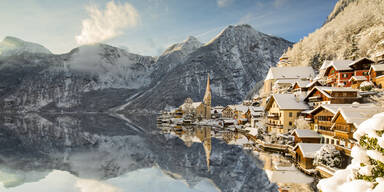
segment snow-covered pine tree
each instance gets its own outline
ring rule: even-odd
[[[314,160],[314,165],[320,165],[322,164],[330,167],[337,168],[341,168],[344,160],[344,158],[340,151],[336,149],[336,148],[334,145],[328,144],[326,145],[325,145],[317,152],[316,152]]]
[[[344,170],[337,171],[333,177],[321,180],[317,186],[322,192],[342,192],[346,191],[351,192],[380,192],[384,191],[384,117],[384,113],[379,113],[362,123],[354,134],[354,138],[358,141],[359,144],[353,147],[351,152],[352,160],[351,164]]]

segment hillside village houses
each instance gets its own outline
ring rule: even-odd
[[[260,136],[253,135],[254,139],[258,137],[261,143],[280,146],[274,150],[288,150],[288,154],[295,160],[300,168],[310,172],[316,168],[312,164],[315,153],[324,145],[333,145],[347,157],[351,155],[351,148],[358,143],[352,136],[359,125],[365,120],[382,110],[379,106],[373,104],[371,96],[376,94],[380,96],[384,82],[384,53],[377,59],[362,58],[354,61],[350,60],[336,60],[324,61],[316,76],[314,69],[309,66],[289,67],[290,63],[289,58],[284,55],[281,57],[277,67],[271,67],[266,76],[263,87],[260,91],[260,96],[256,96],[241,103],[224,106],[211,106],[211,96],[209,74],[207,80],[206,91],[202,102],[194,102],[190,99],[172,112],[173,117],[184,118],[191,112],[195,118],[202,120],[217,121],[223,128],[232,126],[234,131],[246,134],[248,138],[251,133],[247,133],[249,127],[264,131],[250,131],[254,134],[264,134]]]

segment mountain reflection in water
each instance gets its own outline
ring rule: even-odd
[[[174,132],[163,127],[156,127],[156,118],[152,116],[126,116],[122,118],[104,114],[42,114],[8,115],[1,114],[0,119],[0,191],[9,192],[34,191],[38,192],[43,191],[73,192],[124,191],[277,191],[277,186],[270,183],[262,167],[261,161],[248,152],[242,150],[239,146],[226,144],[242,138],[231,133],[216,133],[211,127],[199,126],[186,129],[182,132]]]

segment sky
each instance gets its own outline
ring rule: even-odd
[[[126,49],[131,52],[143,55],[158,56],[170,45],[184,40],[189,36],[196,36],[202,43],[207,42],[228,26],[240,24],[249,24],[257,30],[267,34],[281,37],[293,42],[298,41],[321,26],[333,8],[337,0],[64,0],[0,0],[0,39],[10,36],[41,44],[57,54],[65,53],[76,47],[86,44],[99,43],[104,43]]]

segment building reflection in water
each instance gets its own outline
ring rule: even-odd
[[[201,143],[203,146],[206,158],[206,162],[208,170],[210,170],[210,156],[212,149],[212,137],[222,140],[231,145],[238,145],[243,147],[253,145],[252,141],[248,140],[248,138],[241,133],[227,130],[218,130],[210,126],[194,125],[177,126],[165,125],[159,124],[158,126],[162,131],[163,134],[169,134],[178,136],[184,143],[187,147],[191,147],[193,143]]]

